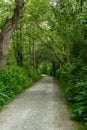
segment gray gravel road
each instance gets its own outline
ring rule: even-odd
[[[54,82],[52,77],[45,76],[42,80],[33,87],[30,89],[21,94],[11,103],[0,113],[0,130],[75,130],[73,122],[70,120],[68,111],[64,102],[63,96],[62,96],[60,91],[57,86]]]

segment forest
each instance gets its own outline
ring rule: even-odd
[[[27,88],[31,87],[34,84],[41,79],[41,74],[45,74],[49,75],[54,76],[60,86],[60,87],[63,92],[68,103],[72,106],[71,119],[82,123],[87,126],[87,0],[24,0],[0,0],[0,110],[6,104],[10,101],[18,94],[22,92]]]

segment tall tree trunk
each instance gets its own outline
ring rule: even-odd
[[[16,8],[14,9],[14,13],[11,19],[9,19],[5,26],[0,34],[0,68],[3,68],[6,64],[6,60],[7,54],[9,43],[14,31],[15,31],[17,24],[21,14],[21,12],[23,8],[24,4],[24,0],[15,0],[16,4]]]
[[[55,61],[52,61],[52,75],[55,76],[56,70],[56,66]]]
[[[31,44],[32,40],[30,36],[29,39],[29,65],[32,66],[32,42]]]
[[[35,65],[36,67],[35,62],[35,46],[34,39],[31,40],[33,40],[32,43],[32,48],[33,60],[32,58],[33,62],[33,69],[35,69]]]
[[[23,64],[23,48],[20,42],[21,40],[22,35],[21,37],[22,34],[19,34],[22,32],[18,33],[16,33],[16,43],[14,44],[14,48],[16,61],[18,66],[22,66]]]

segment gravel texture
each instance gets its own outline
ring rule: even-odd
[[[53,78],[48,76],[44,76],[43,79],[31,88],[27,90],[23,93],[21,94],[11,103],[0,113],[0,130],[75,130],[74,124],[70,119],[69,114],[67,110],[67,108],[64,102],[65,102],[63,97],[60,91],[55,83]]]

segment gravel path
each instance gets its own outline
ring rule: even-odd
[[[70,120],[69,115],[69,114],[64,103],[64,101],[63,96],[62,96],[60,91],[57,86],[54,82],[52,77],[45,76],[42,80],[33,87],[25,92],[21,94],[10,104],[0,113],[0,130],[75,130],[73,122]]]

